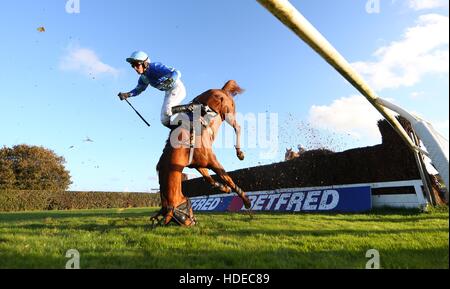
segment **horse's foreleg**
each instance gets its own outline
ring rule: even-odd
[[[161,194],[163,221],[166,226],[172,219],[174,214],[173,210],[186,201],[186,199],[182,193],[182,188],[181,184],[182,178],[182,170],[188,165],[189,149],[181,148],[174,148],[170,154],[163,155],[162,159],[159,163],[158,168],[160,187],[160,196]]]
[[[235,184],[231,177],[228,174],[217,160],[216,160],[211,164],[210,169],[214,171],[221,179],[224,182],[238,194],[241,198],[242,199],[246,209],[248,209],[252,206],[250,201],[245,194],[245,192]]]
[[[234,127],[236,135],[236,145],[235,150],[236,148],[236,154],[239,159],[239,160],[243,161],[245,157],[244,153],[240,148],[240,141],[241,129],[240,125],[236,122]]]
[[[229,113],[231,114],[227,114],[225,119],[228,124],[234,128],[236,136],[236,146],[235,144],[236,154],[237,156],[241,161],[244,160],[245,156],[243,152],[241,151],[240,138],[241,132],[241,128],[236,119],[236,117],[234,113]]]
[[[164,207],[163,221],[162,219],[164,225],[168,225],[174,217],[174,208],[175,208],[184,201],[184,197],[181,191],[182,166],[170,165],[171,168],[168,173],[166,181],[167,183],[166,191],[166,195],[163,200],[164,202],[163,209]]]
[[[185,198],[182,192],[182,188],[181,184],[182,180],[182,171],[184,167],[181,165],[171,164],[171,169],[168,174],[167,183],[167,193],[165,199],[167,203],[167,207],[176,207],[183,202],[184,202]]]
[[[231,193],[232,191],[232,189],[226,185],[225,185],[214,180],[209,174],[208,169],[204,168],[197,168],[197,169],[203,177],[212,187],[216,188],[225,193]]]

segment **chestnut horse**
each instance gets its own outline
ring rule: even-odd
[[[213,151],[212,146],[221,125],[225,121],[234,128],[236,135],[236,152],[238,159],[244,160],[244,155],[240,148],[240,127],[236,119],[236,109],[234,97],[243,91],[234,80],[229,80],[222,89],[214,89],[206,91],[194,99],[193,103],[209,107],[215,114],[197,136],[191,136],[191,129],[182,126],[172,129],[170,135],[157,166],[160,186],[160,195],[162,208],[151,220],[161,225],[167,225],[172,221],[179,225],[187,226],[194,225],[196,222],[189,199],[183,195],[181,186],[183,169],[187,167],[197,169],[211,185],[227,193],[236,192],[241,198],[245,207],[249,209],[251,204],[244,191],[236,185],[217,159]],[[208,173],[208,168],[220,177],[221,183],[215,181]]]

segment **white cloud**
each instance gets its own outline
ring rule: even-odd
[[[327,129],[340,133],[346,133],[358,139],[368,139],[374,141],[380,141],[381,137],[377,125],[378,120],[383,119],[382,115],[362,96],[358,95],[348,97],[336,100],[331,104],[327,106],[312,106],[309,112],[309,122],[318,128]]]
[[[70,71],[77,71],[89,76],[93,76],[108,75],[117,76],[119,71],[115,68],[102,62],[97,55],[93,50],[76,46],[71,46],[67,49],[67,53],[61,58],[59,67],[63,70]]]
[[[448,5],[448,0],[409,0],[408,4],[410,8],[411,8],[417,11],[421,10],[439,8],[447,7]]]
[[[418,99],[423,98],[425,97],[425,93],[422,91],[415,91],[411,93],[410,96],[411,99]]]
[[[427,14],[419,17],[416,26],[408,28],[400,41],[393,42],[386,46],[380,48],[373,54],[378,60],[373,62],[356,62],[352,64],[356,70],[366,77],[371,85],[378,90],[389,88],[397,88],[403,86],[412,86],[419,82],[424,75],[435,73],[448,73],[449,69],[449,17],[436,14]]]

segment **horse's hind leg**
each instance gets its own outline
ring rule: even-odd
[[[204,168],[197,168],[197,169],[201,174],[206,181],[213,187],[216,188],[225,193],[231,193],[232,191],[232,189],[226,185],[225,185],[214,180],[209,174],[208,169]]]
[[[214,161],[212,161],[209,167],[212,170],[220,177],[222,181],[235,191],[241,198],[242,199],[246,209],[250,209],[251,205],[250,201],[245,194],[245,192],[240,188],[236,185],[232,179],[217,160],[214,156]]]

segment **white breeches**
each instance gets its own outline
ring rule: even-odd
[[[172,115],[172,107],[179,105],[180,105],[183,100],[186,96],[186,90],[184,85],[180,79],[179,78],[176,82],[174,87],[170,90],[166,91],[164,101],[161,112],[161,123],[166,126],[170,126],[170,118]]]

